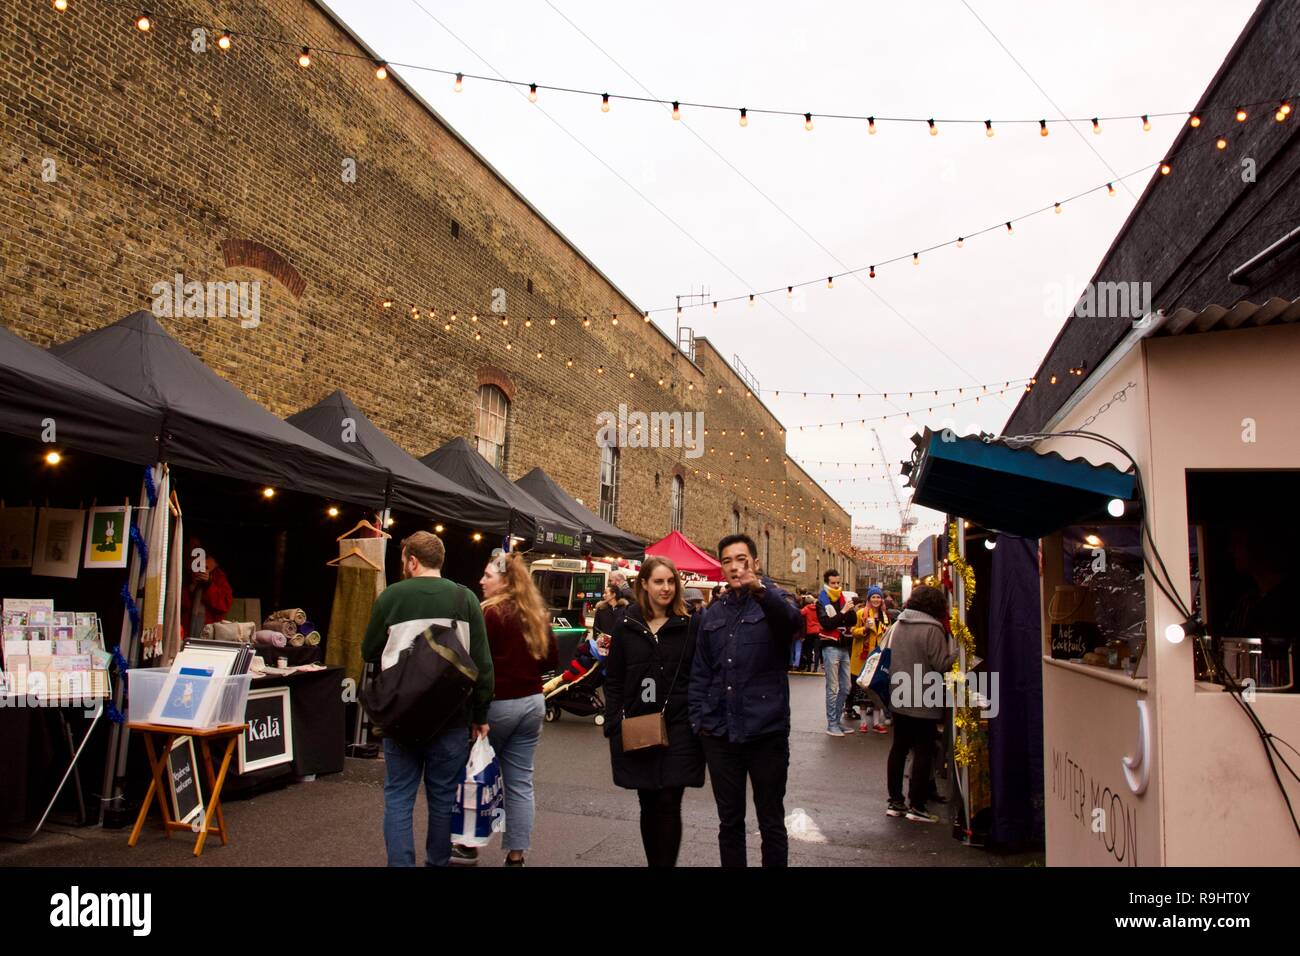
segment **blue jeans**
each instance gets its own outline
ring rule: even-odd
[[[385,806],[383,827],[389,867],[414,867],[415,859],[412,819],[417,791],[423,778],[428,806],[428,826],[426,842],[426,866],[449,866],[451,843],[451,818],[454,807],[457,786],[462,780],[470,749],[469,728],[457,721],[450,729],[436,737],[421,749],[412,750],[389,738],[384,738],[385,770]]]
[[[850,685],[850,653],[845,649],[828,645],[822,648],[822,659],[825,671],[827,726],[829,730],[840,726]]]
[[[503,836],[503,846],[506,851],[528,851],[535,817],[534,756],[540,737],[545,713],[544,695],[538,694],[529,697],[510,700],[495,700],[490,704],[488,720],[490,726],[489,741],[499,760],[505,791],[505,830]]]
[[[795,637],[792,641],[791,668],[799,667],[802,646],[804,642],[803,638]]]

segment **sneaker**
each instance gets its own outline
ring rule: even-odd
[[[453,843],[450,858],[452,864],[473,866],[478,864],[478,849],[474,847],[469,847]]]
[[[861,720],[861,713],[854,708],[846,709],[845,717],[851,721],[857,721]]]
[[[507,854],[503,865],[507,867],[523,867],[526,865],[525,858],[521,857],[518,859],[514,859]]]
[[[832,727],[826,729],[826,734],[835,737],[841,737],[845,736],[844,729],[837,727]]]
[[[864,722],[858,728],[858,732],[863,734],[868,733],[870,728],[868,724]]]
[[[889,801],[887,805],[886,815],[890,817],[903,817],[907,812],[907,808],[905,804],[900,801]]]
[[[855,732],[855,728],[850,726],[846,726],[841,723],[838,728],[843,735],[849,735]]]
[[[934,823],[939,822],[939,816],[922,808],[917,808],[909,806],[906,810],[905,815],[908,820],[919,822]]]
[[[888,728],[883,724],[877,724],[872,729],[875,734],[888,734]],[[865,724],[863,730],[865,733]]]

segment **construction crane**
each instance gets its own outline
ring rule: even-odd
[[[917,525],[917,520],[911,513],[912,504],[910,497],[905,507],[899,494],[895,478],[891,475],[889,481],[889,486],[900,515],[900,533],[906,538],[913,527]],[[890,471],[888,461],[876,429],[872,427],[872,432],[875,439],[876,446],[886,473]]]

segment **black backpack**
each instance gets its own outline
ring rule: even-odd
[[[454,622],[452,628],[433,623],[420,633],[392,666],[379,672],[362,691],[361,702],[372,721],[380,726],[384,735],[414,749],[425,745],[462,713],[478,678],[478,668],[463,646]],[[467,606],[462,592],[462,620],[468,620]]]

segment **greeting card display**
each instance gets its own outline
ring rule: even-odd
[[[128,551],[126,544],[129,534],[130,506],[97,507],[90,509],[89,533],[87,533],[84,564],[86,568],[123,568],[127,567]]]

